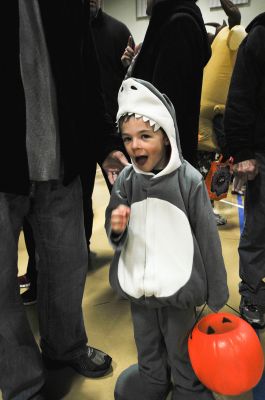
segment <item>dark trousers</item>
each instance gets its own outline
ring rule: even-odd
[[[88,249],[90,245],[90,240],[92,235],[93,223],[93,219],[94,215],[93,212],[92,197],[94,188],[96,172],[97,165],[96,163],[90,167],[87,173],[84,173],[80,175],[83,195],[83,204],[84,222],[86,238]],[[102,168],[102,173],[109,191],[111,193],[112,186],[109,182],[106,174]]]
[[[37,283],[37,265],[36,249],[34,237],[32,228],[30,224],[27,219],[28,218],[24,218],[23,226],[23,230],[26,247],[29,259],[28,258],[27,270],[26,274],[28,278],[31,283],[31,287],[33,286],[35,287]]]
[[[172,378],[173,384],[173,389],[172,400],[214,400],[212,393],[201,384],[195,374],[190,363],[187,345],[188,335],[191,330],[195,320],[195,313],[193,309],[180,310],[173,306],[169,306],[158,309],[142,306],[132,303],[131,307],[134,330],[134,335],[138,353],[138,365],[130,367],[128,370],[124,371],[118,379],[115,390],[115,400],[164,400],[169,392]]]
[[[240,266],[240,277],[242,281],[239,288],[240,294],[248,299],[250,303],[254,304],[265,305],[265,284],[262,280],[265,276],[265,153],[257,153],[256,157],[259,167],[259,173],[253,181],[248,181],[247,183],[245,199],[245,219],[244,228],[240,240],[239,248]]]
[[[96,169],[97,163],[90,167],[88,174],[82,174],[80,177],[82,187],[83,205],[84,222],[85,232],[86,241],[88,249],[90,248],[90,240],[92,235],[93,223],[93,216],[94,218],[92,203],[92,198],[95,180],[96,173]],[[23,229],[26,247],[28,254],[29,258],[26,273],[28,278],[31,283],[31,287],[35,289],[37,282],[37,262],[35,242],[32,228],[30,224],[25,217],[23,224]],[[103,169],[102,172],[107,186],[110,193],[113,186],[109,182],[106,174]]]
[[[38,302],[37,302],[42,352],[50,358],[62,360],[71,359],[84,351],[87,341],[84,325],[81,305],[87,269],[87,252],[84,231],[81,184],[78,178],[65,188],[61,183],[37,182],[31,186],[31,196],[22,196],[0,193],[0,345],[0,386],[3,396],[3,400],[27,400],[44,384],[43,368],[39,350],[29,326],[20,295],[17,278],[17,257],[19,233],[26,215],[32,227],[39,257],[38,268]]]

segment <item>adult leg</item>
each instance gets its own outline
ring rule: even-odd
[[[248,181],[245,202],[245,222],[243,231],[240,240],[239,248],[240,264],[240,277],[242,280],[242,284],[240,288],[240,293],[247,298],[254,304],[258,304],[265,305],[265,284],[261,282],[265,275],[265,226],[264,222],[265,218],[265,154],[255,154],[259,165],[259,173],[253,181]]]
[[[104,353],[86,346],[87,338],[84,326],[82,310],[82,300],[87,269],[87,258],[88,254],[85,240],[82,201],[82,191],[79,178],[67,186],[64,186],[60,183],[42,182],[36,184],[36,190],[34,200],[34,205],[29,216],[33,228],[37,251],[39,255],[38,272],[38,300],[37,304],[39,315],[39,321],[42,351],[46,360],[55,360],[67,363],[85,376],[100,376],[105,374],[110,367],[111,359]]]
[[[89,172],[86,174],[81,174],[80,176],[82,188],[83,196],[83,205],[84,221],[86,240],[88,248],[90,250],[90,240],[92,235],[93,223],[93,216],[94,218],[93,210],[92,197],[94,188],[96,172],[97,164],[95,163],[89,167]],[[112,186],[108,180],[107,173],[101,168],[103,176],[105,180],[109,192],[111,192]]]
[[[242,280],[239,287],[239,291],[242,297],[240,307],[241,314],[247,321],[258,327],[263,327],[265,324],[264,318],[265,300],[265,284],[263,280],[265,277],[265,229],[264,221],[265,217],[265,154],[259,153],[255,155],[259,165],[259,173],[253,181],[248,181],[245,200],[245,219],[244,228],[240,239],[239,250],[240,264],[239,273]]]
[[[23,227],[25,242],[29,258],[28,260],[26,276],[30,283],[30,287],[26,291],[21,294],[22,300],[24,305],[30,305],[36,303],[37,295],[37,258],[36,253],[35,242],[32,228],[26,217],[24,218]]]
[[[0,293],[0,389],[2,390],[3,400],[26,400],[32,397],[44,384],[44,380],[43,369],[39,350],[29,326],[26,314],[20,297],[17,276],[17,261],[18,239],[24,216],[27,212],[29,205],[29,200],[27,197],[0,193]]]
[[[170,306],[159,309],[159,317],[161,330],[164,336],[168,354],[168,359],[171,369],[172,376],[174,384],[172,400],[214,400],[212,392],[205,387],[197,378],[193,370],[189,359],[187,341],[188,343],[188,336],[195,321],[195,312],[193,308],[184,310],[171,306]]]
[[[83,206],[84,222],[86,241],[88,249],[90,248],[90,241],[92,233],[93,225],[93,221],[94,213],[93,215],[92,196],[94,187],[96,171],[97,164],[95,163],[88,168],[88,173],[84,174],[84,173],[80,175],[81,184],[82,186]]]
[[[79,351],[81,347],[85,347],[87,340],[84,326],[81,306],[87,267],[87,251],[85,242],[82,205],[82,194],[79,181],[77,179],[65,188],[61,183],[53,184],[49,182],[36,182],[33,206],[29,215],[29,220],[33,229],[37,251],[39,255],[38,272],[38,305],[41,345],[44,354],[54,359],[69,359]]]
[[[105,180],[109,193],[111,193],[112,189],[112,185],[109,181],[107,173],[105,172],[103,168],[101,168],[102,174]]]
[[[27,275],[31,284],[35,285],[36,286],[37,279],[36,258],[36,253],[35,242],[32,228],[29,223],[27,219],[28,218],[24,218],[23,225],[23,229],[25,241],[27,252],[29,257],[27,267]]]
[[[170,378],[164,341],[159,327],[158,314],[157,309],[150,309],[145,306],[140,306],[132,302],[131,306],[135,340],[138,352],[138,365],[131,366],[121,374],[117,381],[115,389],[115,400],[164,400],[169,392],[170,386]]]

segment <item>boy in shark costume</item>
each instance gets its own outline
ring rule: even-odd
[[[207,400],[214,399],[212,393],[199,382],[193,371],[188,357],[187,340],[195,320],[195,307],[206,303],[215,312],[224,306],[228,297],[225,267],[223,261],[220,242],[211,206],[202,176],[181,156],[178,133],[174,109],[170,101],[148,82],[130,78],[123,82],[118,95],[119,108],[117,116],[120,131],[127,151],[131,158],[132,165],[125,167],[116,180],[106,214],[106,230],[110,241],[116,251],[110,268],[110,281],[113,288],[126,298],[130,299],[135,338],[138,352],[138,364],[130,367],[122,373],[117,382],[115,392],[115,400],[165,400],[170,389],[172,377],[173,384],[172,399],[199,400]],[[160,144],[153,145],[158,139]]]

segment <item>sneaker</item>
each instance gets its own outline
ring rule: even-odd
[[[18,280],[20,288],[28,288],[30,285],[30,281],[27,276],[26,274],[24,275],[18,276]]]
[[[241,300],[239,309],[242,317],[245,320],[251,325],[255,328],[260,329],[264,328],[265,326],[264,311],[264,307],[260,306],[261,305],[248,304],[244,297],[242,297]]]
[[[87,346],[86,352],[75,358],[74,359],[62,361],[58,360],[53,360],[49,358],[42,354],[44,364],[47,369],[56,369],[68,366],[72,368],[77,372],[82,375],[87,377],[94,378],[103,376],[110,370],[111,366],[112,358],[108,355],[100,350],[97,349],[90,346]]]
[[[226,224],[227,223],[227,219],[219,214],[215,212],[214,211],[214,216],[217,226],[221,226]]]
[[[35,288],[32,286],[30,286],[28,290],[21,294],[21,296],[23,303],[25,306],[32,305],[37,303],[37,293],[36,288]]]
[[[237,190],[233,189],[232,191],[231,189],[231,194],[236,195],[238,195],[243,196],[244,194],[245,193],[241,190]]]

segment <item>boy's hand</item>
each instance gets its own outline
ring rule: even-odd
[[[114,233],[120,234],[124,232],[128,223],[130,214],[130,208],[124,205],[119,205],[117,208],[112,211],[111,218],[111,228]]]

